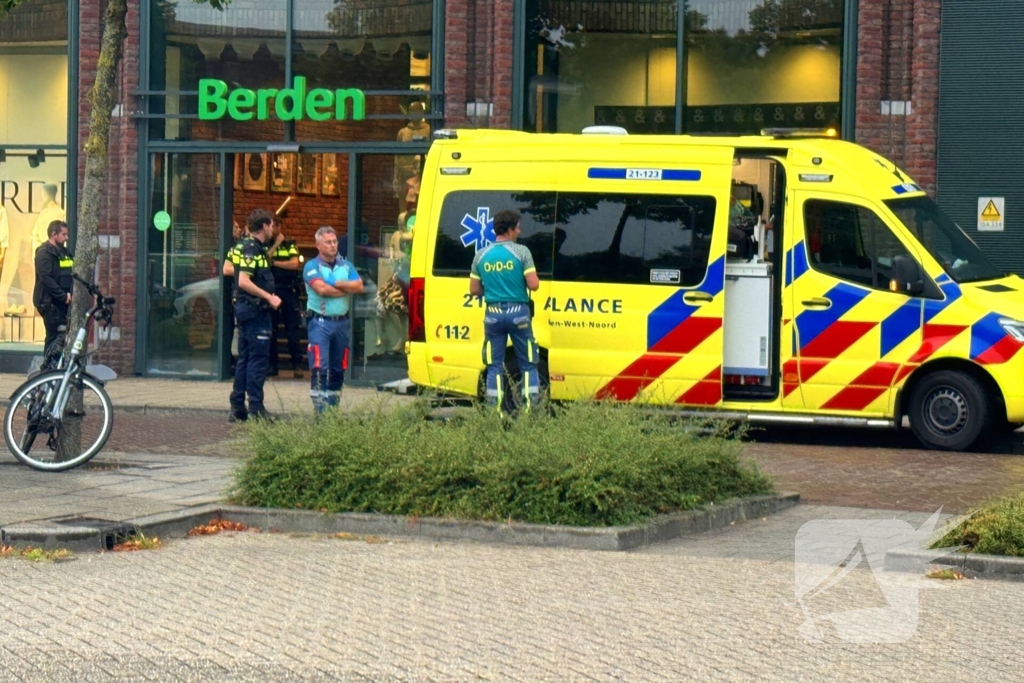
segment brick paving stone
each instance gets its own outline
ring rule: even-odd
[[[1024,491],[1024,457],[1008,453],[951,453],[921,450],[912,436],[888,431],[837,429],[773,429],[755,432],[755,442],[745,444],[743,454],[775,479],[779,490],[800,492],[802,502],[880,509],[935,511],[941,506],[947,511],[962,512],[991,498]],[[1019,441],[1022,436],[1018,433],[1010,440]]]
[[[891,645],[844,644],[826,627],[822,643],[806,643],[796,631],[804,618],[794,596],[793,549],[796,530],[810,519],[888,518],[893,512],[798,506],[769,519],[625,554],[396,540],[385,544],[341,541],[324,537],[244,533],[175,541],[156,552],[81,556],[74,562],[39,566],[15,559],[0,562],[0,608],[9,627],[0,632],[0,679],[119,680],[123,677],[158,680],[599,680],[795,681],[1012,680],[1018,677],[1022,651],[1017,634],[1024,584],[992,581],[935,582],[935,589],[922,591],[918,631],[906,643]],[[848,574],[849,584],[819,606],[850,609],[874,606],[871,573],[858,569]],[[729,559],[704,552],[707,547],[728,542],[737,552]],[[928,515],[903,512],[897,516],[918,526]],[[764,559],[781,552],[789,557],[788,565]],[[775,552],[766,552],[764,537],[774,538]]]

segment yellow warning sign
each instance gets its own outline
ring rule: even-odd
[[[992,199],[990,199],[981,214],[981,219],[989,221],[997,221],[1001,218],[1001,214]]]
[[[1005,197],[982,196],[984,197],[978,197],[977,207],[978,211],[978,218],[977,229],[980,231],[1003,231],[1005,228]]]

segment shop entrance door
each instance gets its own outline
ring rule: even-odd
[[[218,154],[157,153],[150,156],[149,180],[150,202],[146,233],[146,256],[142,281],[144,306],[143,373],[150,376],[175,376],[215,379],[219,377],[222,339],[219,313],[224,296],[220,265],[221,201],[222,157]]]
[[[350,231],[350,257],[366,285],[364,293],[354,298],[351,379],[380,385],[406,379],[408,367],[405,346],[408,336],[407,294],[413,229],[409,224],[410,217],[414,216],[418,197],[421,154],[377,155],[364,154],[356,156],[351,182],[357,190],[353,194],[355,209]]]

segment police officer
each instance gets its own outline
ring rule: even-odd
[[[275,239],[270,252],[272,270],[277,295],[281,298],[281,306],[274,313],[272,323],[272,335],[270,351],[270,376],[276,376],[278,372],[278,327],[283,324],[288,345],[293,375],[302,378],[301,366],[302,360],[299,341],[300,323],[299,292],[301,265],[301,259],[296,243],[283,236],[281,218],[275,221]]]
[[[271,311],[281,306],[281,300],[276,294],[267,248],[273,239],[273,218],[268,211],[257,209],[252,212],[247,220],[249,235],[241,242],[237,265],[234,267],[236,296],[234,312],[239,331],[239,352],[236,364],[233,390],[230,396],[231,411],[229,421],[244,421],[250,416],[266,419],[272,419],[263,404],[263,386],[268,372],[271,330]],[[245,402],[248,394],[248,410]]]
[[[471,266],[470,293],[475,296],[483,296],[486,308],[484,322],[485,340],[483,354],[486,365],[486,398],[489,405],[502,406],[505,380],[503,364],[507,341],[511,339],[523,380],[525,405],[527,409],[537,400],[539,393],[539,379],[536,366],[538,351],[532,330],[528,291],[536,291],[540,285],[531,251],[526,247],[516,243],[520,233],[520,213],[512,210],[504,210],[497,213],[492,221],[497,241],[477,252]]]
[[[67,319],[73,286],[73,258],[66,245],[68,238],[68,225],[60,220],[54,220],[47,226],[47,240],[38,247],[35,254],[35,269],[36,279],[33,295],[33,303],[44,321],[45,332],[44,353],[50,352],[52,341],[58,338],[61,332],[66,330]]]

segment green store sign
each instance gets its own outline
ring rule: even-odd
[[[293,88],[252,90],[239,87],[229,93],[228,83],[218,79],[200,79],[199,84],[199,119],[206,121],[221,120],[226,116],[235,121],[268,120],[272,111],[280,121],[298,121],[307,118],[312,121],[345,120],[361,121],[365,119],[365,94],[360,89],[341,89],[333,91],[321,88],[315,88],[307,92],[306,77],[295,77]]]

